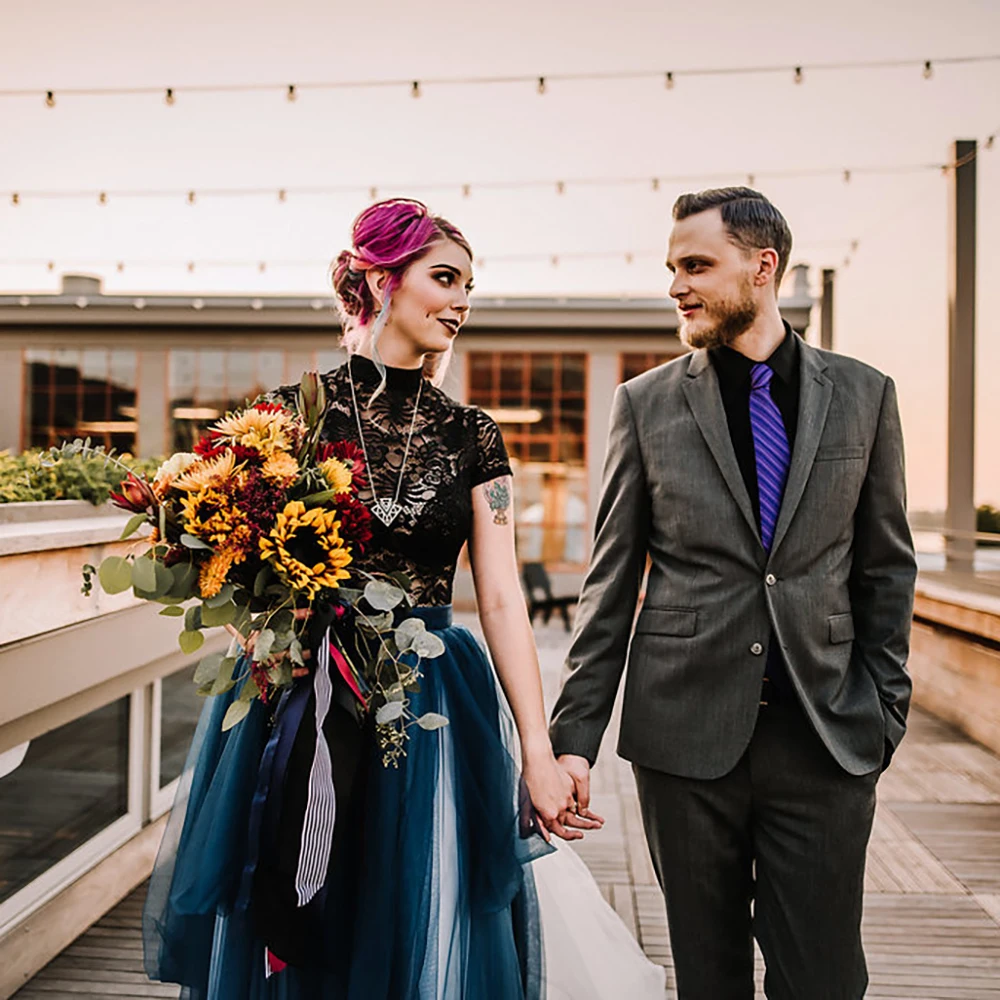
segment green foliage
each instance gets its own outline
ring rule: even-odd
[[[97,506],[106,502],[111,491],[116,490],[123,479],[122,470],[99,456],[70,455],[50,464],[43,464],[41,459],[49,453],[35,449],[15,456],[8,451],[0,451],[0,503],[58,500],[85,500]],[[139,459],[121,455],[121,461],[133,471],[151,476],[159,466],[161,459]]]
[[[990,505],[983,505],[976,509],[976,531],[983,533],[995,533],[1000,535],[1000,510]],[[979,547],[1000,547],[1000,537],[995,541],[979,542]]]

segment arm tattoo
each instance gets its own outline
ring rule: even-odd
[[[511,492],[509,481],[509,477],[502,477],[484,484],[483,491],[490,508],[494,513],[494,523],[501,525],[508,524],[507,513],[510,506]]]

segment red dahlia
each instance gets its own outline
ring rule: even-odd
[[[353,495],[343,499],[337,499],[338,517],[340,521],[340,533],[341,537],[356,547],[359,553],[363,553],[366,545],[371,539],[372,535],[370,527],[371,519],[371,511]]]

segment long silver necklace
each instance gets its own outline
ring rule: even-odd
[[[364,437],[360,412],[357,400],[353,376],[353,369],[348,361],[348,373],[353,405],[361,447],[365,460],[372,496],[371,508],[373,513],[388,528],[403,510],[399,502],[411,444],[417,418],[424,379],[421,374],[409,431],[406,441],[403,458],[394,498],[390,500],[386,498],[379,498],[376,493],[373,470],[369,459]]]

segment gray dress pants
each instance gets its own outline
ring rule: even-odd
[[[873,822],[878,771],[858,777],[842,770],[823,745],[797,703],[788,700],[763,706],[748,750],[730,773],[716,780],[689,779],[634,765],[645,829],[659,883],[665,895],[679,1000],[754,1000],[753,937],[758,939],[766,964],[765,991],[769,1000],[860,1000],[869,983],[860,932],[866,850]]]

